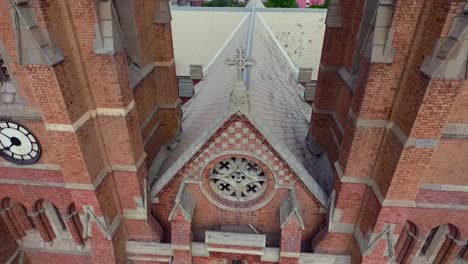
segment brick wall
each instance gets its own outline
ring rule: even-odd
[[[257,159],[265,164],[269,164],[275,160],[277,167],[286,172],[277,175],[277,180],[270,176],[269,187],[260,199],[267,199],[265,205],[255,210],[243,211],[232,209],[222,209],[207,198],[218,200],[217,196],[212,192],[207,179],[211,171],[209,165],[205,169],[203,164],[205,159],[211,160],[209,164],[214,164],[218,160],[238,155],[228,153],[236,153],[235,143],[228,143],[228,137],[235,138],[236,131],[242,131],[236,133],[257,133],[245,120],[235,118],[230,121],[208,141],[202,149],[192,159],[174,178],[170,184],[159,194],[159,203],[153,205],[153,212],[162,225],[165,232],[165,241],[169,242],[170,232],[170,224],[167,219],[172,209],[181,182],[184,177],[190,175],[189,179],[199,181],[201,186],[197,184],[189,184],[188,186],[197,203],[192,221],[193,240],[204,242],[204,234],[206,230],[227,230],[238,225],[249,232],[249,223],[262,234],[266,234],[269,245],[279,247],[281,234],[279,214],[279,209],[289,191],[280,186],[295,186],[298,200],[301,205],[306,229],[302,232],[302,251],[310,251],[311,247],[310,242],[324,220],[324,215],[319,213],[319,205],[312,195],[303,185],[300,180],[271,149],[266,142],[257,143],[259,135],[244,144],[238,144],[242,149],[238,150],[251,159]],[[272,164],[263,169],[275,173],[279,172],[271,169]],[[264,204],[261,200],[251,205],[258,207],[257,204]],[[275,183],[280,188],[273,194]],[[220,153],[216,153],[216,148],[220,149]],[[233,209],[239,205],[232,205]],[[258,151],[263,154],[259,157]],[[266,159],[261,156],[270,157]],[[244,138],[249,138],[247,134]],[[257,146],[252,148],[248,146]]]
[[[6,225],[0,217],[0,234],[2,234],[0,237],[0,262],[5,263],[16,251],[19,247],[18,245],[9,232]]]

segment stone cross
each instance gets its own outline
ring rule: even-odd
[[[232,59],[227,59],[225,62],[226,65],[231,66],[235,66],[237,69],[237,81],[242,83],[243,79],[243,74],[244,70],[248,67],[253,66],[256,64],[254,60],[250,58],[246,58],[243,47],[241,45],[241,47],[237,49],[236,54],[234,54]]]

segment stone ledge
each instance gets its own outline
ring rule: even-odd
[[[174,253],[170,243],[145,242],[131,241],[126,241],[126,253],[132,256],[128,259],[141,260],[145,259],[152,260],[159,258],[166,260],[171,258]],[[346,264],[350,263],[350,256],[346,255],[335,255],[312,253],[299,253],[299,264],[329,264]],[[262,261],[277,262],[280,260],[280,248],[264,248],[261,258]],[[209,255],[206,243],[194,242],[191,245],[192,256],[209,256]],[[145,256],[137,256],[141,254]]]
[[[468,186],[464,185],[458,185],[438,184],[430,184],[426,183],[421,185],[421,189],[427,190],[442,191],[464,192],[468,192]]]
[[[226,232],[206,231],[205,236],[205,243],[209,244],[224,245],[244,247],[264,248],[266,244],[266,236],[257,234],[250,234],[232,233]]]

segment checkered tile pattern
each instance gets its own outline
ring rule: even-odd
[[[275,155],[268,143],[264,142],[258,132],[252,129],[246,121],[237,119],[231,122],[211,140],[207,142],[203,148],[199,152],[179,174],[184,175],[193,180],[198,180],[204,167],[212,160],[220,156],[238,153],[255,157],[263,162],[274,172],[276,180],[276,185],[283,187],[289,187],[294,185],[295,181],[293,174],[286,164]]]

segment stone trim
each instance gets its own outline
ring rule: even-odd
[[[443,138],[451,138],[468,139],[468,124],[460,123],[450,123],[448,124],[447,124],[443,131],[442,139]]]
[[[143,184],[143,195],[142,197],[138,196],[134,197],[135,201],[137,205],[136,209],[125,209],[123,210],[124,216],[125,219],[140,220],[148,220],[148,191],[149,193],[147,179],[144,179]]]
[[[151,138],[154,134],[159,128],[161,124],[161,121],[158,121],[151,130],[149,134],[148,135],[148,136],[144,141],[143,143],[145,147],[148,144]]]
[[[468,206],[464,205],[448,204],[442,204],[426,203],[422,203],[416,202],[416,206],[417,208],[436,209],[458,210],[464,211],[468,211]]]
[[[111,169],[114,171],[134,172],[137,172],[144,162],[147,156],[147,152],[143,152],[138,160],[135,164],[136,165],[122,165],[114,164],[116,165],[111,165]]]
[[[371,63],[393,63],[394,58],[396,51],[393,45],[394,35],[395,34],[394,29],[391,28],[395,6],[394,1],[392,0],[380,0],[378,4],[377,8],[375,12],[375,19],[372,24],[373,30],[367,44],[367,45],[371,46],[367,49],[369,54],[365,54],[369,59]]]
[[[105,220],[104,216],[97,216],[94,212],[93,206],[89,206],[85,205],[83,209],[85,213],[82,220],[83,226],[83,235],[82,233],[83,238],[87,238],[91,236],[91,221],[95,221],[99,229],[102,233],[108,240],[112,240],[123,220],[120,214],[117,214],[112,221],[110,225]]]
[[[426,183],[421,185],[420,189],[429,190],[440,191],[444,191],[463,192],[468,192],[468,186],[464,185],[458,185],[438,184],[430,184]]]
[[[50,164],[41,164],[23,165],[19,165],[9,162],[0,162],[0,168],[12,168],[25,169],[44,170],[60,171],[61,169],[60,165]]]
[[[281,251],[280,253],[280,257],[293,258],[299,258],[300,256],[300,252],[285,252]]]
[[[378,243],[379,241],[383,239],[387,241],[386,250],[388,251],[384,254],[387,256],[393,257],[395,253],[395,241],[398,240],[393,238],[393,231],[396,225],[390,224],[386,224],[383,230],[379,233],[373,233],[368,241],[364,239],[362,232],[358,225],[356,228],[355,237],[358,243],[359,250],[363,256],[367,256],[371,254],[372,251]]]
[[[334,163],[335,167],[338,177],[342,183],[365,184],[370,186],[379,201],[382,206],[403,207],[416,207],[415,201],[405,200],[395,200],[385,199],[376,182],[372,179],[360,177],[347,176],[343,175],[342,171],[341,166],[338,161]]]
[[[141,68],[138,67],[132,63],[128,67],[129,76],[130,86],[133,89],[137,88],[153,71],[156,66],[154,63],[150,63],[146,65]],[[131,68],[132,69],[134,70],[132,72]]]
[[[408,141],[408,136],[401,130],[399,126],[391,122],[390,121],[387,125],[387,129],[388,129],[392,132],[394,136],[396,136],[403,145]]]
[[[259,255],[263,255],[263,251],[257,250],[239,249],[223,248],[213,247],[209,247],[209,246],[207,247],[208,251],[212,252],[229,253],[240,254]]]
[[[221,245],[243,247],[264,248],[266,244],[266,236],[262,234],[255,234],[239,233],[225,232],[209,231],[205,231],[205,243],[209,245]]]
[[[354,183],[367,184],[369,183],[369,179],[367,178],[361,177],[345,176],[342,171],[341,166],[337,160],[334,164],[335,169],[341,182],[344,183]]]
[[[0,184],[19,185],[34,186],[56,188],[62,188],[74,190],[88,190],[92,191],[96,190],[99,186],[110,173],[112,171],[120,171],[137,172],[139,168],[144,162],[146,157],[146,153],[143,153],[138,162],[134,165],[116,165],[102,169],[101,171],[95,179],[92,184],[82,183],[72,183],[60,182],[56,183],[50,182],[30,181],[26,180],[18,180],[0,179]],[[60,171],[60,168],[56,169]],[[44,168],[46,170],[48,169]]]
[[[63,188],[69,189],[88,190],[96,190],[98,187],[109,174],[111,172],[106,168],[104,168],[98,175],[95,179],[92,184],[69,183],[65,183]]]
[[[170,259],[174,255],[172,245],[167,243],[149,242],[126,241],[126,253],[135,255],[140,254],[145,256],[129,256],[129,259],[149,258],[153,259],[158,258]],[[350,263],[350,255],[333,255],[314,253],[299,253],[299,263],[304,264],[309,264],[318,261],[317,263],[324,263],[328,261],[340,263]],[[280,248],[264,248],[261,258],[262,261],[275,262],[279,262],[280,258]],[[207,244],[199,242],[191,242],[191,256],[210,256],[207,248]],[[287,256],[290,253],[286,252]]]
[[[344,127],[343,126],[337,117],[336,112],[332,110],[327,110],[317,109],[315,103],[312,103],[312,113],[327,115],[331,115],[333,120],[335,123],[341,134],[343,135],[344,131]]]
[[[65,184],[63,183],[51,183],[35,181],[18,180],[0,179],[0,184],[11,185],[17,185],[36,186],[44,187],[59,188],[65,188]]]
[[[168,218],[169,221],[173,221],[177,213],[177,210],[180,208],[184,216],[186,221],[191,222],[196,205],[196,201],[189,189],[187,187],[187,183],[183,182],[182,182],[180,186],[174,203],[175,203],[173,208]]]
[[[355,229],[355,224],[353,223],[330,223],[329,226],[328,231],[332,233],[338,233],[353,234]]]
[[[175,59],[174,56],[171,60],[167,61],[155,61],[154,64],[155,67],[169,67],[175,65]]]
[[[100,116],[125,116],[133,109],[135,105],[135,101],[133,99],[127,106],[127,107],[123,109],[121,108],[97,108],[96,110],[96,114]]]
[[[353,94],[355,93],[357,82],[359,76],[359,72],[355,74],[353,74],[343,67],[340,67],[338,70],[338,74],[343,82],[347,85],[346,86],[351,92]]]
[[[37,24],[37,17],[35,8],[21,5],[11,2],[11,8],[13,12],[13,24],[16,35],[16,49],[18,52],[18,62],[23,65],[29,64],[55,66],[64,60],[61,50],[52,38],[47,28],[41,27]]]
[[[296,217],[299,223],[302,230],[306,229],[305,228],[303,220],[301,208],[299,202],[296,197],[295,188],[291,188],[288,196],[285,200],[280,208],[280,226],[281,228],[285,228],[289,223],[292,217]]]
[[[164,262],[171,263],[172,259],[172,257],[153,257],[135,256],[128,256],[127,259],[130,260],[143,261],[160,262]]]
[[[19,245],[16,251],[15,251],[13,255],[8,258],[5,263],[6,264],[13,264],[15,260],[18,256],[21,253],[22,249]]]
[[[0,112],[2,117],[25,120],[42,120],[42,115],[39,109],[39,108],[24,105],[12,104],[3,104],[1,105],[0,106]],[[18,94],[15,95],[18,96]]]
[[[449,35],[436,41],[432,54],[425,57],[420,69],[421,72],[431,78],[452,79],[458,79],[467,80],[467,73],[468,40],[468,15],[464,13],[464,16],[459,16],[454,19]]]
[[[333,129],[329,126],[328,128],[333,140],[333,141],[335,144],[338,150],[339,149],[341,148],[341,146],[339,142]]]
[[[89,256],[90,252],[89,248],[87,247],[83,247],[80,251],[80,249],[73,250],[75,249],[69,249],[45,247],[40,244],[42,243],[37,243],[38,247],[33,247],[32,243],[30,243],[26,246],[21,247],[22,251],[41,252],[57,254],[65,254],[82,255]]]
[[[184,181],[191,184],[195,184],[199,185],[203,195],[213,204],[222,209],[227,211],[238,212],[248,212],[255,211],[267,205],[275,196],[278,189],[282,188],[277,183],[277,175],[272,170],[272,175],[274,179],[274,186],[273,190],[271,194],[264,193],[267,197],[256,203],[252,206],[243,208],[239,207],[232,207],[225,204],[216,199],[204,188],[202,188],[200,180],[193,181],[189,180]],[[202,174],[213,160],[214,160],[221,156],[232,155],[236,156],[237,155],[242,155],[252,157],[264,164],[268,163],[262,158],[255,155],[252,155],[243,151],[228,151],[230,152],[225,152],[221,155],[213,158],[208,161],[199,173]],[[202,180],[202,177],[197,178]]]
[[[136,254],[155,255],[168,256],[172,256],[173,254],[172,247],[171,249],[171,244],[167,243],[149,242],[148,242],[126,241],[126,251],[127,253]]]
[[[180,103],[180,99],[178,99],[172,104],[167,104],[157,105],[151,112],[151,114],[147,115],[147,116],[140,127],[141,131],[142,131],[146,128],[157,113],[160,109],[174,109],[178,107]]]
[[[261,257],[261,261],[272,262],[278,262],[280,258],[280,249],[278,248],[265,248],[264,251],[263,255]]]
[[[102,116],[125,116],[133,109],[135,105],[135,101],[133,100],[124,108],[97,108],[94,110],[89,110],[84,114],[76,121],[72,124],[57,124],[51,123],[45,124],[46,129],[51,131],[55,131],[74,132],[76,131],[90,119],[96,117],[97,115]]]
[[[173,250],[186,251],[190,251],[191,249],[191,245],[181,245],[171,244],[171,249]]]
[[[379,127],[384,128],[384,127],[388,130],[399,139],[400,143],[405,147],[403,148],[411,147],[416,146],[414,147],[434,148],[438,146],[441,141],[438,139],[419,139],[411,137],[406,136],[406,135],[401,129],[398,125],[393,122],[385,120],[379,119],[371,120],[373,119],[365,119],[357,118],[354,112],[349,108],[348,115],[353,121],[356,127]]]
[[[98,1],[95,5],[95,13],[97,20],[95,24],[95,29],[94,50],[96,54],[113,55],[123,49],[124,47],[123,35],[115,8],[112,0],[108,1]]]
[[[340,223],[341,217],[341,210],[336,208],[336,193],[334,190],[330,196],[328,207],[329,207],[328,216],[328,230],[329,232],[340,233],[354,233],[355,224],[351,223]]]

